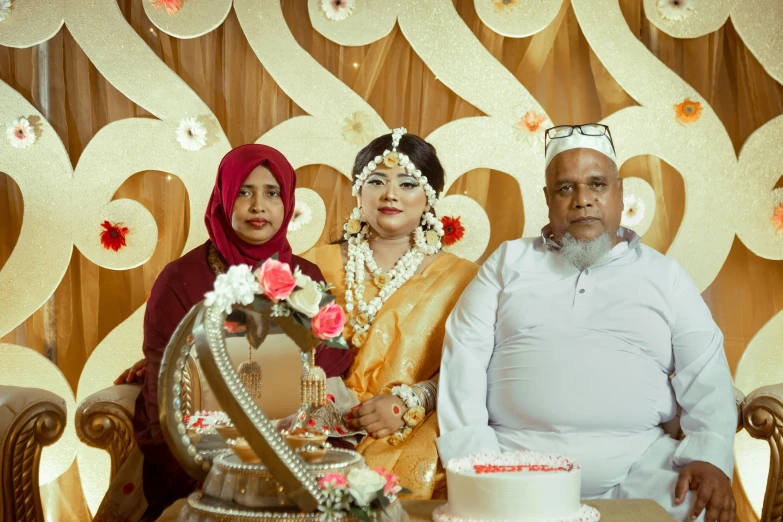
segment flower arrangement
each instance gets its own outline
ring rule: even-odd
[[[335,297],[328,293],[330,286],[313,280],[298,269],[293,272],[288,264],[280,262],[276,255],[252,268],[245,264],[231,266],[226,273],[217,277],[213,290],[205,294],[205,305],[218,307],[228,315],[225,328],[228,333],[244,334],[247,330],[249,340],[257,348],[264,335],[250,335],[257,330],[258,316],[267,311],[271,317],[290,317],[295,324],[308,329],[314,340],[336,348],[348,349],[347,345],[341,334],[346,321],[343,309],[334,302]],[[234,313],[236,308],[244,313]]]
[[[374,469],[352,469],[347,476],[339,473],[326,474],[318,481],[319,485],[327,494],[325,502],[317,508],[322,512],[321,518],[322,522],[336,522],[349,513],[364,522],[376,521],[378,510],[382,511],[396,500],[398,494],[411,493],[399,485],[397,478],[391,471],[387,472],[383,467]]]

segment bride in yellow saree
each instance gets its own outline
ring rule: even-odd
[[[396,474],[402,486],[412,491],[408,498],[427,499],[439,496],[445,485],[445,475],[439,463],[435,440],[439,434],[436,415],[437,383],[446,320],[461,293],[478,271],[476,264],[441,250],[443,227],[434,214],[437,195],[444,187],[444,172],[433,147],[421,138],[406,133],[405,129],[395,129],[392,134],[378,137],[358,153],[353,171],[354,193],[360,203],[344,226],[346,243],[314,248],[304,257],[318,265],[341,305],[345,307],[349,320],[344,333],[355,353],[354,361],[343,381],[348,393],[336,393],[338,408],[346,412],[347,426],[366,435],[356,448],[373,468],[381,467]],[[339,397],[351,397],[347,402]]]

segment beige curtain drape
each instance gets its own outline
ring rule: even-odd
[[[75,250],[65,276],[56,291],[57,362],[74,389],[85,362],[97,343],[144,302],[155,278],[165,264],[181,255],[189,219],[202,219],[202,215],[188,216],[187,194],[180,181],[161,172],[140,172],[122,184],[115,197],[136,199],[147,207],[158,222],[158,246],[151,260],[134,270],[114,271],[97,267]],[[304,113],[278,87],[254,55],[233,12],[219,28],[194,40],[179,40],[158,31],[145,16],[140,0],[117,0],[125,17],[150,48],[202,98],[219,120],[233,146],[251,142],[279,123]],[[317,61],[370,103],[390,127],[405,125],[410,132],[425,136],[448,121],[482,114],[452,92],[424,65],[396,26],[387,37],[364,47],[344,47],[327,40],[313,29],[303,0],[284,0],[284,14],[296,39]],[[583,36],[568,0],[551,26],[534,36],[521,39],[504,38],[491,30],[478,19],[471,0],[454,0],[461,17],[490,52],[533,94],[556,124],[596,121],[634,103],[597,60]],[[783,111],[783,87],[768,76],[740,39],[729,21],[715,33],[691,40],[673,39],[646,22],[641,0],[619,0],[628,25],[646,47],[709,102],[727,129],[737,152],[752,132]],[[75,166],[89,140],[106,124],[127,117],[152,117],[117,91],[97,71],[64,27],[48,44],[50,120],[66,147]],[[715,282],[703,294],[725,336],[727,355],[733,370],[750,338],[783,306],[783,262],[760,259],[737,241]],[[664,253],[673,239],[684,213],[684,181],[672,167],[654,157],[638,157],[625,163],[621,175],[642,177],[655,189],[658,211],[644,242]],[[469,173],[456,182],[449,192],[469,195],[484,206],[493,228],[484,259],[503,241],[521,236],[524,214],[507,212],[509,205],[495,203],[511,194],[522,207],[517,182],[505,173],[480,169]],[[310,166],[298,170],[299,185],[316,190],[327,204],[327,223],[321,242],[337,237],[340,221],[354,204],[347,179],[327,166]],[[37,48],[15,49],[0,47],[0,78],[39,108]],[[0,269],[11,254],[20,230],[24,207],[20,192],[11,178],[0,172]],[[43,353],[43,313],[39,310],[1,341],[24,344]],[[59,202],[51,200],[51,213],[57,217]],[[736,179],[734,190],[741,195],[743,179]]]

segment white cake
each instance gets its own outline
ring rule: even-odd
[[[592,522],[600,520],[598,510],[580,503],[581,468],[578,462],[565,457],[521,451],[509,453],[473,456],[450,461],[447,468],[448,503],[435,511],[432,516],[435,522],[479,521],[560,522]]]

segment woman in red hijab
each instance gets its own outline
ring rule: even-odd
[[[317,266],[293,254],[286,237],[288,225],[294,213],[296,176],[294,169],[280,152],[266,145],[250,144],[234,148],[221,161],[205,218],[210,240],[167,265],[157,278],[148,300],[144,321],[144,363],[142,372],[136,372],[138,365],[130,370],[129,383],[138,375],[147,375],[136,403],[134,427],[136,441],[144,457],[143,472],[143,491],[149,506],[145,518],[160,512],[173,501],[190,493],[196,485],[195,481],[182,469],[165,442],[160,426],[157,396],[157,379],[164,350],[179,323],[191,308],[204,298],[204,294],[212,289],[217,275],[226,271],[228,266],[245,263],[252,266],[277,254],[280,261],[288,263],[316,281],[325,280]],[[318,346],[316,352],[316,363],[324,369],[327,377],[341,376],[352,363],[351,351]]]

